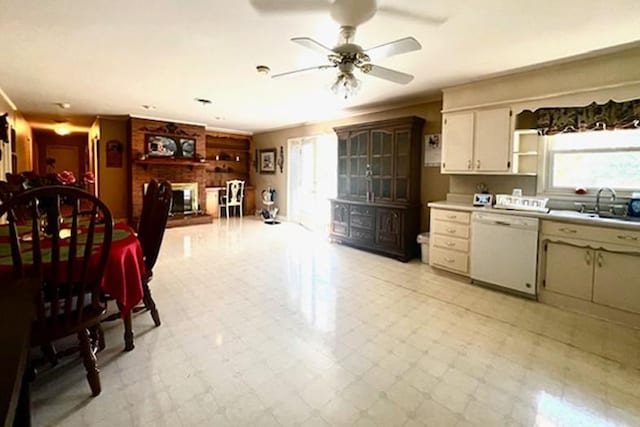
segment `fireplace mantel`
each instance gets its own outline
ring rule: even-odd
[[[177,124],[166,122],[132,117],[129,122],[130,164],[130,177],[129,194],[130,206],[129,219],[132,224],[136,223],[141,212],[143,200],[143,185],[154,179],[168,180],[172,183],[181,183],[194,182],[198,183],[198,202],[200,210],[206,210],[206,206],[207,162],[201,162],[199,158],[206,155],[206,130],[203,125]],[[148,156],[147,139],[147,133],[157,133],[164,134],[165,131],[176,137],[184,136],[195,140],[194,158],[171,158]]]
[[[133,161],[136,164],[142,166],[146,169],[150,165],[160,166],[183,167],[188,167],[191,169],[194,167],[206,167],[208,163],[204,162],[181,159],[172,159],[154,158],[152,159],[147,159],[143,160],[139,159]]]

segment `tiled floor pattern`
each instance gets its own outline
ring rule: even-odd
[[[144,313],[135,317],[136,350],[123,354],[120,323],[107,324],[107,349],[99,354],[103,394],[92,400],[78,359],[41,374],[34,385],[33,400],[35,425],[147,426],[326,426],[465,426],[605,426],[640,426],[640,331],[605,322],[475,286],[436,272],[417,260],[406,264],[327,242],[292,224],[269,226],[258,221],[233,219],[209,225],[168,230],[152,284],[164,325],[154,329],[149,315]]]

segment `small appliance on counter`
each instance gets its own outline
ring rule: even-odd
[[[640,192],[633,192],[628,206],[628,215],[631,217],[640,218]]]
[[[489,193],[488,188],[485,183],[479,183],[476,187],[477,193],[474,194],[473,199],[473,206],[491,207],[495,200],[493,195]]]
[[[494,198],[492,194],[484,193],[475,193],[473,197],[473,206],[480,206],[489,207],[493,206]]]

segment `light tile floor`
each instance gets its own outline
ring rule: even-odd
[[[101,396],[92,399],[78,359],[41,374],[32,388],[35,425],[148,426],[324,426],[422,426],[508,425],[519,426],[640,426],[640,331],[482,288],[436,271],[416,260],[406,264],[339,245],[331,244],[290,223],[270,227],[256,220],[235,218],[210,225],[168,229],[152,286],[164,325],[155,329],[148,313],[135,316],[136,350],[123,354],[120,322],[106,324],[107,349],[98,355],[103,389]]]

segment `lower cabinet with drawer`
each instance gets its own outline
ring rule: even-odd
[[[542,299],[551,302],[558,302],[562,305],[572,305],[572,301],[580,301],[575,308],[587,310],[604,317],[615,318],[612,311],[604,311],[605,308],[617,310],[640,316],[640,235],[638,231],[579,225],[543,220],[541,228],[542,251],[539,257],[542,263],[540,268]],[[628,319],[618,318],[624,322]],[[640,322],[640,317],[635,318]]]
[[[469,276],[470,229],[471,214],[467,212],[456,211],[432,208],[431,212],[430,233],[430,246],[429,261],[431,266],[443,269],[467,276]]]
[[[388,203],[368,203],[364,202],[334,199],[331,203],[331,213],[330,238],[334,241],[383,255],[398,259],[405,262],[418,255],[418,250],[416,238],[419,233],[420,218],[419,220],[420,205],[413,206],[399,205]]]

